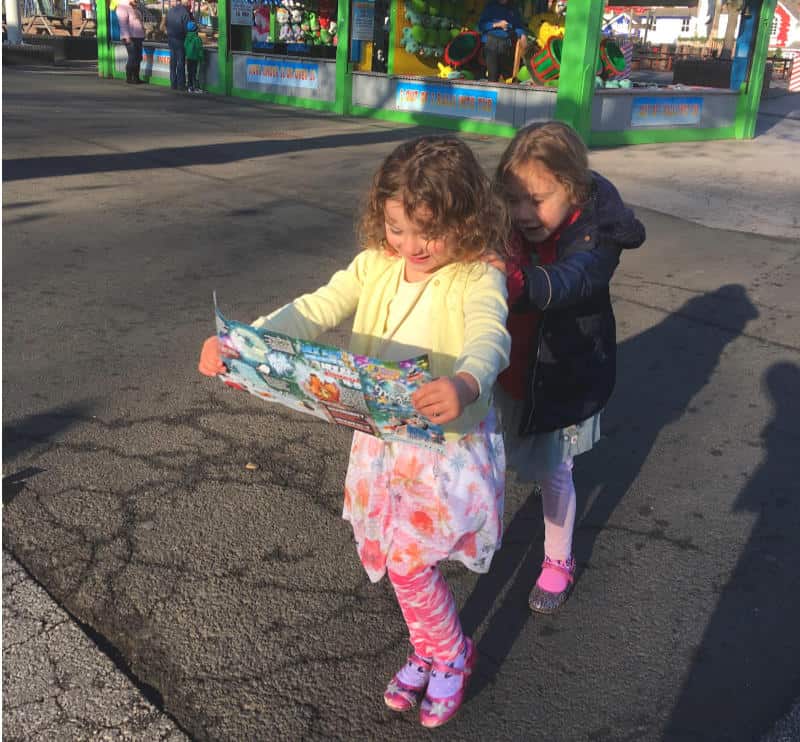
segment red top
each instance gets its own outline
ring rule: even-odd
[[[526,312],[517,312],[509,311],[507,325],[512,340],[509,367],[499,375],[498,382],[511,397],[518,400],[525,400],[527,391],[527,377],[531,359],[536,350],[533,346],[538,336],[538,327],[542,314],[541,310],[536,309]],[[535,251],[539,265],[546,265],[555,262],[557,254],[556,246],[563,230],[577,220],[581,213],[580,209],[576,209],[547,239],[540,243],[527,243],[519,233],[515,232],[512,238],[512,249],[514,257],[510,259],[507,277],[508,303],[510,308],[522,296],[524,289],[524,277],[523,268],[532,264],[532,256]]]

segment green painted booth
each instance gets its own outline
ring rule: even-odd
[[[765,69],[768,39],[777,0],[748,0],[735,53],[740,56],[741,79],[728,88],[667,85],[598,86],[597,74],[618,73],[621,51],[597,32],[603,23],[603,2],[570,2],[562,35],[525,65],[513,84],[474,79],[468,64],[441,53],[462,31],[459,19],[476,20],[481,0],[438,0],[435,5],[418,0],[305,0],[311,10],[295,25],[291,10],[268,2],[261,5],[235,0],[219,0],[214,3],[213,46],[208,46],[203,73],[204,88],[213,93],[333,112],[507,137],[528,123],[557,119],[572,124],[590,146],[753,137]],[[100,77],[124,77],[125,47],[113,38],[113,15],[107,2],[98,2],[98,66]],[[155,85],[169,83],[169,49],[165,43],[147,40],[141,76]],[[453,12],[447,26],[433,31],[419,23],[419,8]],[[470,39],[458,51],[468,58]]]

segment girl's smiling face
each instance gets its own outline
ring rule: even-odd
[[[387,243],[406,263],[405,276],[408,281],[413,282],[423,280],[450,261],[445,238],[430,238],[418,224],[406,215],[402,199],[387,199],[384,206],[385,235]],[[419,214],[420,220],[424,222],[426,215],[422,210]]]
[[[506,184],[512,221],[528,242],[537,243],[542,242],[553,234],[575,208],[568,190],[548,168],[534,160],[511,173]]]

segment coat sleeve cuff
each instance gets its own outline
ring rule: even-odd
[[[553,295],[552,283],[548,272],[544,267],[537,265],[538,266],[526,267],[523,270],[528,294],[528,298],[531,303],[542,310],[546,309],[552,301]]]

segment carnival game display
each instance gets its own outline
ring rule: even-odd
[[[335,1],[327,0],[307,0],[303,2],[296,0],[262,0],[261,4],[255,6],[252,33],[253,48],[271,48],[274,42],[301,45],[305,47],[324,46],[336,46],[338,40],[335,20],[337,9]]]
[[[530,33],[530,37],[535,40],[540,49],[544,48],[548,40],[552,37],[564,37],[564,25],[565,21],[564,17],[552,11],[533,15],[528,24],[528,29]]]
[[[605,38],[600,41],[600,59],[603,65],[602,72],[602,76],[606,79],[611,79],[624,76],[626,65],[625,57],[619,45],[613,39]]]
[[[410,24],[403,28],[398,43],[400,48],[409,54],[431,59],[442,59],[449,44],[462,32],[462,28],[472,20],[482,6],[482,0],[405,0],[404,19]]]
[[[444,49],[444,60],[446,67],[440,65],[440,77],[474,79],[480,76],[485,65],[481,53],[481,34],[474,31],[465,31],[458,34]],[[447,73],[443,74],[446,69]]]
[[[533,80],[542,85],[551,86],[557,86],[560,75],[562,50],[563,46],[563,28],[561,33],[554,34],[548,37],[544,44],[530,59],[528,65],[528,71]],[[623,79],[626,71],[626,64],[625,57],[620,47],[613,39],[603,38],[600,42],[598,64],[596,71],[596,87],[630,87],[630,81]],[[525,74],[519,76],[520,82],[525,82]],[[540,29],[545,28],[548,24],[541,24]]]
[[[560,36],[552,36],[547,40],[545,44],[530,60],[530,71],[532,76],[535,81],[543,85],[555,85],[560,75],[561,61],[561,56],[563,44],[563,38]]]

